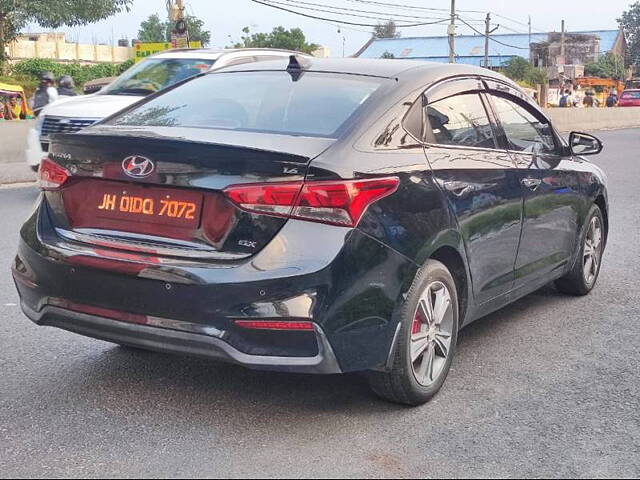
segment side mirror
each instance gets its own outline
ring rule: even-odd
[[[601,153],[603,149],[603,143],[597,138],[595,136],[584,133],[576,132],[571,132],[569,139],[569,143],[571,150],[574,155],[595,155]]]

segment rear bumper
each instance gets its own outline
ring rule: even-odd
[[[60,237],[52,227],[43,202],[21,229],[21,239],[13,270],[24,311],[33,321],[104,340],[168,352],[192,354],[231,361],[248,367],[312,373],[334,373],[366,370],[385,366],[397,324],[395,310],[415,273],[415,263],[360,231],[294,220],[289,221],[266,247],[251,258],[235,262],[196,262],[157,256],[125,254],[105,248],[98,248]],[[239,320],[311,321],[316,331],[262,331],[243,328],[235,322]]]
[[[22,302],[23,311],[35,324],[55,327],[75,333],[102,340],[161,352],[194,356],[218,360],[236,364],[253,369],[319,374],[333,374],[342,373],[332,349],[322,329],[316,325],[316,336],[318,343],[318,354],[313,357],[293,357],[250,355],[239,351],[223,340],[212,335],[199,334],[154,326],[136,324],[85,314],[47,305],[37,313]],[[172,327],[180,329],[183,322],[186,331],[189,327],[188,322],[173,321]]]

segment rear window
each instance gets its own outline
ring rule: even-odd
[[[295,81],[289,73],[281,71],[210,74],[194,79],[108,121],[111,125],[188,127],[222,129],[280,133],[295,135],[335,137],[346,122],[371,96],[380,86],[383,79],[360,76],[306,72]]]
[[[625,92],[623,93],[621,98],[626,99],[640,99],[640,91],[635,91],[637,92]]]

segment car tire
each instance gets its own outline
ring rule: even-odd
[[[572,270],[566,275],[555,282],[556,287],[560,292],[571,295],[580,296],[588,295],[594,287],[596,283],[600,272],[606,236],[605,225],[602,213],[600,209],[597,205],[593,205],[590,210],[587,219],[586,225],[579,246],[579,251]]]
[[[39,170],[39,165],[33,166],[34,165],[30,165],[30,169],[35,173],[37,174]]]
[[[456,346],[459,322],[459,312],[458,295],[455,281],[445,265],[435,260],[429,260],[418,272],[399,310],[400,329],[393,350],[390,369],[386,371],[372,371],[367,373],[370,387],[380,397],[391,402],[413,406],[424,404],[440,390],[449,372]]]

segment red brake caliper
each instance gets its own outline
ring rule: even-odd
[[[423,315],[420,309],[419,308],[416,312],[412,325],[412,335],[414,335],[420,332],[422,325],[422,324],[426,323]]]

